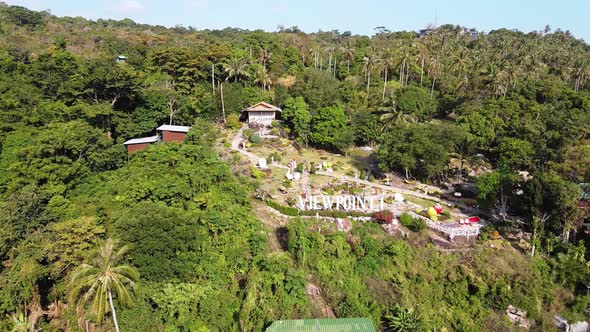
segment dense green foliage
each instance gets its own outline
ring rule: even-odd
[[[588,313],[588,257],[583,235],[574,231],[587,211],[578,208],[582,182],[590,182],[590,135],[589,45],[560,30],[525,33],[503,29],[476,35],[460,27],[443,26],[420,38],[414,32],[381,32],[369,38],[336,31],[305,34],[293,28],[272,33],[231,29],[215,31],[142,25],[127,19],[90,21],[0,4],[0,285],[0,330],[34,317],[42,331],[81,330],[85,321],[103,331],[111,328],[108,310],[96,310],[83,301],[78,308],[71,302],[73,270],[89,261],[96,238],[114,237],[130,248],[123,264],[137,268],[140,278],[130,305],[115,292],[114,299],[122,331],[261,331],[271,320],[319,316],[304,289],[310,281],[318,285],[338,317],[368,317],[395,330],[399,325],[465,331],[508,329],[500,315],[509,303],[526,310],[541,330],[548,326],[547,317],[558,311],[576,318]],[[477,178],[479,206],[499,209],[503,222],[510,213],[522,217],[524,231],[535,232],[538,257],[528,258],[518,253],[480,248],[467,255],[442,254],[422,240],[421,234],[411,234],[414,246],[384,234],[375,223],[356,224],[350,236],[298,221],[287,224],[287,251],[272,251],[267,243],[270,235],[251,211],[250,179],[235,177],[236,163],[221,161],[216,121],[237,129],[240,110],[262,100],[284,108],[281,133],[316,147],[344,153],[352,145],[373,145],[380,169],[435,183],[461,175],[464,160],[483,159],[495,169]],[[158,144],[129,156],[121,143],[130,138],[153,135],[157,126],[164,123],[193,126],[184,144]],[[303,213],[275,204],[275,208],[292,215],[319,214],[318,210]],[[453,169],[448,158],[460,156],[461,170]],[[259,144],[262,137],[249,133],[250,142]],[[117,55],[127,55],[127,61],[115,63]],[[342,217],[336,212],[321,212],[325,216]]]

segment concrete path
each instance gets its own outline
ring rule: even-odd
[[[247,124],[244,124],[237,133],[232,140],[231,145],[231,149],[240,153],[245,156],[255,164],[253,165],[257,165],[259,158],[258,156],[252,153],[240,148],[240,143],[243,139],[243,134],[244,130],[248,128]]]

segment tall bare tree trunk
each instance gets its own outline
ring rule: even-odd
[[[423,79],[424,69],[425,59],[423,55],[421,62],[421,70],[420,83],[421,87],[423,83]]]
[[[385,66],[384,79],[383,89],[382,94],[382,101],[384,101],[385,97],[386,87],[388,75],[388,70],[387,66]]]
[[[220,87],[221,103],[222,107],[222,111],[224,126],[227,122],[226,121],[226,119],[224,104],[223,86],[223,83],[221,83]]]
[[[369,68],[367,75],[367,101],[369,96],[370,78],[371,74],[370,69]]]
[[[334,66],[333,71],[334,69],[333,76],[335,79],[336,77],[337,61],[337,57],[335,56],[334,56]]]
[[[350,60],[347,60],[347,74],[351,73],[350,72]]]
[[[436,80],[436,76],[434,76],[431,88],[430,97],[434,96],[433,95],[433,91],[435,84]]]
[[[403,87],[404,85],[404,65],[406,62],[406,60],[405,59],[399,67],[399,85],[400,83]]]
[[[212,88],[213,96],[215,96],[215,76],[214,65],[213,63],[211,68],[212,78]]]
[[[109,302],[112,314],[113,320],[115,327],[116,332],[120,332],[116,315],[116,312],[113,304],[111,291],[109,290],[108,292]]]

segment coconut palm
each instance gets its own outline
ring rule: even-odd
[[[424,327],[420,316],[414,308],[406,308],[396,305],[390,309],[388,314],[385,315],[385,331],[390,332],[411,332],[424,331]]]
[[[385,106],[379,107],[379,113],[381,114],[379,119],[382,124],[381,132],[383,132],[392,125],[400,124],[405,123],[414,123],[418,121],[415,115],[405,113],[396,108],[394,98],[390,97],[386,99]]]
[[[385,96],[389,70],[393,63],[394,59],[394,55],[393,51],[389,48],[383,50],[380,56],[380,63],[383,68],[384,77],[384,81],[382,95],[382,101],[386,100],[385,99]]]
[[[71,289],[70,300],[72,303],[76,302],[80,308],[90,303],[92,312],[100,323],[107,310],[107,305],[110,309],[116,332],[120,332],[119,331],[115,308],[113,302],[113,292],[115,295],[120,305],[127,305],[131,304],[131,291],[135,288],[139,275],[136,269],[127,265],[118,265],[128,250],[128,246],[123,246],[117,249],[117,242],[110,237],[104,241],[98,241],[97,247],[91,256],[89,264],[84,263],[73,272],[70,284]]]
[[[238,56],[232,56],[228,61],[223,64],[224,71],[226,72],[227,76],[226,80],[229,80],[230,78],[234,78],[234,82],[238,81],[240,77],[248,77],[251,75],[248,71],[248,64],[245,58],[242,58]]]
[[[268,87],[269,91],[272,84],[272,81],[268,71],[265,67],[261,65],[257,65],[256,72],[255,83],[259,83],[264,91]]]
[[[438,56],[433,56],[430,63],[429,74],[433,76],[433,77],[430,94],[431,98],[433,95],[434,89],[437,78],[437,77],[441,72],[441,63]]]
[[[259,50],[259,54],[258,58],[262,66],[266,67],[267,64],[271,62],[272,52],[271,53],[268,49],[262,48]]]
[[[553,272],[555,278],[558,282],[567,287],[575,287],[577,283],[587,280],[588,274],[588,270],[586,266],[572,255],[570,254],[558,253],[553,263],[554,267]]]
[[[363,71],[365,74],[367,85],[366,90],[367,88],[367,97],[368,99],[370,85],[371,73],[376,62],[376,56],[374,52],[373,51],[369,51],[363,58]]]
[[[341,49],[343,60],[347,61],[347,74],[350,74],[350,63],[354,58],[355,49],[352,47],[351,43],[348,43],[343,47]]]
[[[418,42],[417,44],[416,42],[417,55],[416,60],[420,65],[421,70],[420,79],[420,84],[422,87],[423,80],[425,63],[429,53],[428,52],[428,48],[424,43]]]

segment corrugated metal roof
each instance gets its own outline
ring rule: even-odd
[[[157,128],[157,130],[162,131],[182,132],[186,133],[192,128],[188,126],[167,125],[161,125],[161,126]]]
[[[342,318],[338,319],[316,319],[294,320],[281,320],[273,322],[270,327],[266,329],[266,332],[376,332],[375,328],[371,319],[367,318]]]
[[[147,143],[154,143],[160,140],[158,135],[155,135],[155,136],[139,138],[131,139],[123,143],[125,145],[129,145]]]

